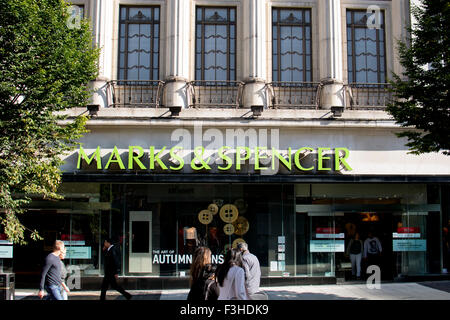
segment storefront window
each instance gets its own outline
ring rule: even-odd
[[[378,263],[381,269],[382,279],[441,272],[442,264],[441,212],[439,187],[423,184],[176,184],[64,183],[61,189],[65,196],[63,201],[34,201],[22,220],[25,225],[39,229],[44,240],[30,243],[26,246],[14,246],[14,257],[8,264],[14,266],[14,272],[39,275],[46,254],[50,252],[54,241],[59,238],[65,242],[68,250],[66,266],[80,272],[82,277],[103,275],[103,242],[106,237],[112,238],[121,250],[121,276],[187,277],[195,248],[206,245],[212,252],[212,262],[220,264],[227,249],[243,241],[247,243],[251,252],[259,258],[263,277],[326,277],[349,278],[351,274],[351,263],[346,251],[351,239],[357,235],[365,242],[370,232],[379,239],[383,252]]]
[[[349,277],[352,273],[350,260],[346,250],[351,239],[357,235],[364,242],[371,234],[379,240],[382,252],[377,263],[381,270],[382,279],[391,279],[407,275],[417,275],[429,273],[439,273],[440,249],[440,241],[439,234],[431,230],[439,230],[440,212],[439,198],[435,193],[438,189],[422,184],[357,184],[318,184],[314,185],[296,185],[297,253],[297,275]],[[363,274],[368,265],[367,260],[362,261]],[[309,246],[298,244],[309,239]],[[318,244],[323,252],[318,252]],[[363,245],[369,246],[370,241]]]

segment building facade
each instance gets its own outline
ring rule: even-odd
[[[122,274],[131,288],[151,287],[161,279],[185,284],[193,252],[198,245],[211,247],[214,263],[220,263],[226,249],[244,240],[261,262],[263,283],[335,282],[339,278],[348,279],[350,261],[345,251],[351,238],[358,233],[363,241],[371,231],[380,239],[383,250],[380,265],[382,278],[390,280],[407,276],[441,274],[446,267],[442,244],[442,229],[448,219],[450,159],[442,154],[410,155],[404,140],[395,136],[401,129],[384,110],[392,96],[388,82],[393,73],[401,74],[402,69],[396,56],[396,41],[408,37],[405,28],[411,23],[410,1],[302,0],[293,1],[265,0],[99,0],[73,1],[73,13],[91,21],[95,44],[101,48],[98,78],[90,84],[94,92],[88,109],[76,108],[67,112],[71,118],[90,111],[92,116],[80,150],[65,156],[62,191],[66,200],[56,202],[34,201],[23,222],[40,227],[46,240],[14,249],[13,270],[20,276],[39,274],[39,267],[29,269],[29,259],[39,261],[54,239],[63,239],[69,248],[66,264],[77,267],[84,282],[96,281],[102,273],[102,241],[107,236],[115,237],[122,248]]]

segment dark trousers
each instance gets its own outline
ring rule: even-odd
[[[106,292],[109,288],[109,286],[122,294],[126,299],[130,299],[131,298],[131,294],[125,291],[122,287],[118,285],[115,277],[106,275],[105,276],[102,283],[100,300],[105,300],[106,296]]]

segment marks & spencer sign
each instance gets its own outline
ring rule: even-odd
[[[206,149],[202,146],[195,147],[191,150],[178,146],[171,147],[165,146],[158,148],[154,146],[145,147],[134,145],[120,152],[117,146],[107,149],[99,146],[93,151],[88,152],[81,145],[78,151],[77,169],[81,170],[89,168],[95,170],[138,170],[179,171],[188,167],[194,171],[234,171],[238,172],[244,168],[250,168],[261,173],[276,170],[281,167],[289,172],[300,171],[306,172],[311,171],[353,171],[347,159],[350,154],[349,149],[342,147],[333,148],[323,147],[301,147],[297,149],[289,148],[285,150],[280,150],[276,148],[258,147],[251,148],[247,147],[239,147],[234,148],[223,146],[214,150]]]

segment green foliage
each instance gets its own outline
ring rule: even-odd
[[[36,240],[41,238],[36,230],[28,230],[19,220],[32,196],[50,199],[58,199],[63,198],[57,192],[61,179],[60,167],[63,163],[61,156],[77,147],[77,140],[86,132],[85,125],[87,118],[82,115],[73,121],[67,120],[60,112],[72,107],[82,107],[86,105],[91,94],[87,87],[88,82],[96,78],[97,70],[98,50],[93,47],[92,34],[87,21],[82,21],[79,28],[70,28],[67,4],[62,0],[0,0],[0,201],[0,221],[8,238],[16,243],[26,244],[27,230],[31,239]]]
[[[403,79],[399,75],[394,75],[393,90],[397,100],[389,105],[387,110],[402,127],[412,127],[419,130],[409,130],[399,133],[398,137],[405,137],[409,140],[407,144],[411,153],[418,154],[441,151],[449,156],[450,144],[450,101],[449,97],[450,77],[450,33],[448,29],[450,25],[450,2],[446,0],[423,0],[421,6],[413,8],[413,13],[417,20],[417,25],[409,29],[412,38],[406,43],[399,42],[399,55],[401,64],[404,68]]]

